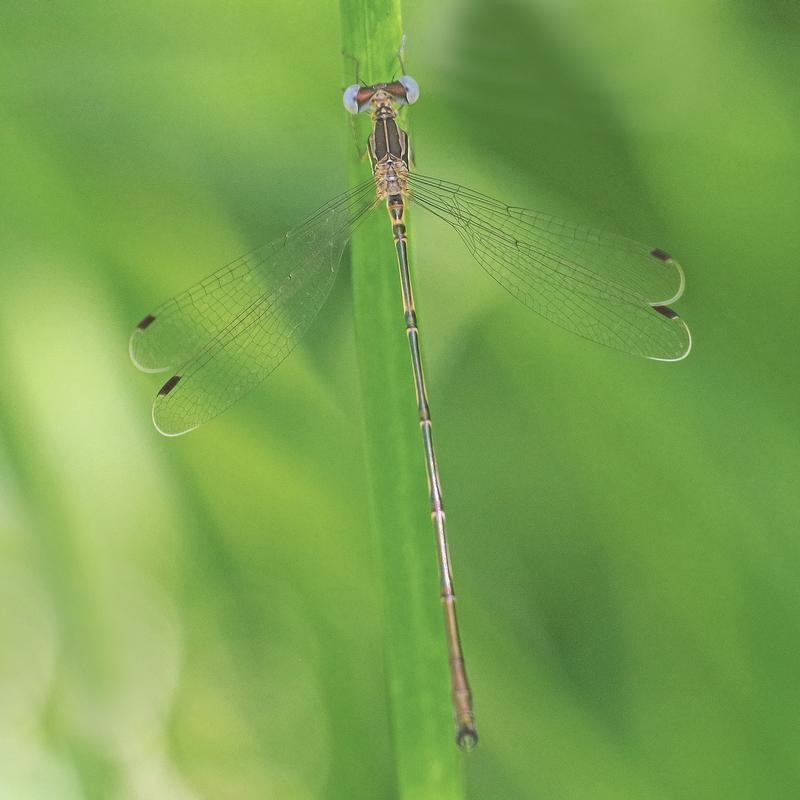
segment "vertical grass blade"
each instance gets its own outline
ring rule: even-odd
[[[376,535],[386,634],[386,668],[390,701],[390,713],[400,797],[409,800],[452,800],[463,797],[459,752],[454,744],[446,650],[439,602],[435,544],[430,518],[422,447],[420,441],[396,260],[388,217],[376,211],[357,233],[352,242],[352,274],[355,326],[365,422],[373,527]],[[401,74],[397,54],[403,33],[399,0],[341,0],[345,86],[361,80],[367,83],[386,81]],[[368,173],[368,161],[358,158],[352,147],[351,185],[362,182]],[[366,153],[367,120],[357,119],[359,148]]]

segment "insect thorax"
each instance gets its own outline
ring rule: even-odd
[[[408,169],[404,160],[388,157],[374,165],[374,174],[378,199],[382,200],[391,195],[408,196]]]

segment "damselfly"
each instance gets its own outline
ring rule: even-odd
[[[409,75],[392,82],[347,87],[342,100],[351,113],[369,112],[373,121],[368,147],[373,173],[370,179],[332,200],[283,237],[236,260],[165,303],[141,320],[130,340],[130,356],[137,367],[148,372],[175,371],[156,395],[152,417],[158,431],[171,437],[186,433],[215,417],[258,384],[289,355],[328,297],[348,240],[366,215],[385,201],[389,213],[398,266],[436,539],[449,657],[457,743],[468,748],[477,742],[472,702],[459,635],[441,489],[432,436],[431,423],[408,260],[405,209],[409,200],[453,226],[479,264],[505,289],[527,307],[565,329],[615,349],[654,360],[677,361],[687,357],[692,344],[688,327],[668,305],[682,296],[685,281],[681,266],[666,251],[547,214],[506,205],[475,191],[412,171],[408,136],[397,124],[398,109],[419,99],[419,86]]]

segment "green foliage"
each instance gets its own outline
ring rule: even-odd
[[[423,91],[411,113],[418,169],[514,203],[593,223],[665,247],[685,264],[689,288],[677,307],[696,335],[693,355],[676,365],[639,362],[561,333],[513,302],[472,263],[453,233],[422,213],[413,215],[413,264],[464,634],[482,739],[479,749],[463,760],[452,744],[434,558],[418,443],[393,252],[363,258],[388,242],[385,214],[354,244],[352,286],[345,271],[306,342],[260,391],[185,439],[163,440],[151,427],[148,408],[161,379],[136,373],[125,354],[130,327],[157,303],[238,254],[279,235],[346,186],[353,138],[341,101],[343,45],[359,50],[363,79],[381,79],[399,43],[396,16],[378,34],[341,24],[335,4],[222,4],[87,2],[6,4],[0,27],[0,369],[0,793],[27,798],[392,798],[441,760],[441,786],[455,787],[461,760],[467,798],[619,799],[792,798],[798,784],[798,499],[796,301],[800,287],[796,259],[798,14],[789,3],[459,2],[403,4],[408,66]],[[408,704],[395,702],[399,675],[432,658]],[[372,540],[373,519],[411,533]],[[431,727],[411,735],[425,702]],[[421,623],[397,634],[403,612]],[[369,491],[395,505],[370,509]],[[400,469],[379,461],[393,446]],[[384,647],[391,627],[400,652]]]

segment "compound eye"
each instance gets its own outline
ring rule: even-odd
[[[347,111],[353,114],[359,113],[359,106],[357,98],[361,86],[357,84],[346,87],[343,96],[343,104]]]
[[[409,105],[415,103],[419,97],[420,91],[418,83],[411,77],[406,75],[401,77],[398,82],[406,89],[406,101]]]

